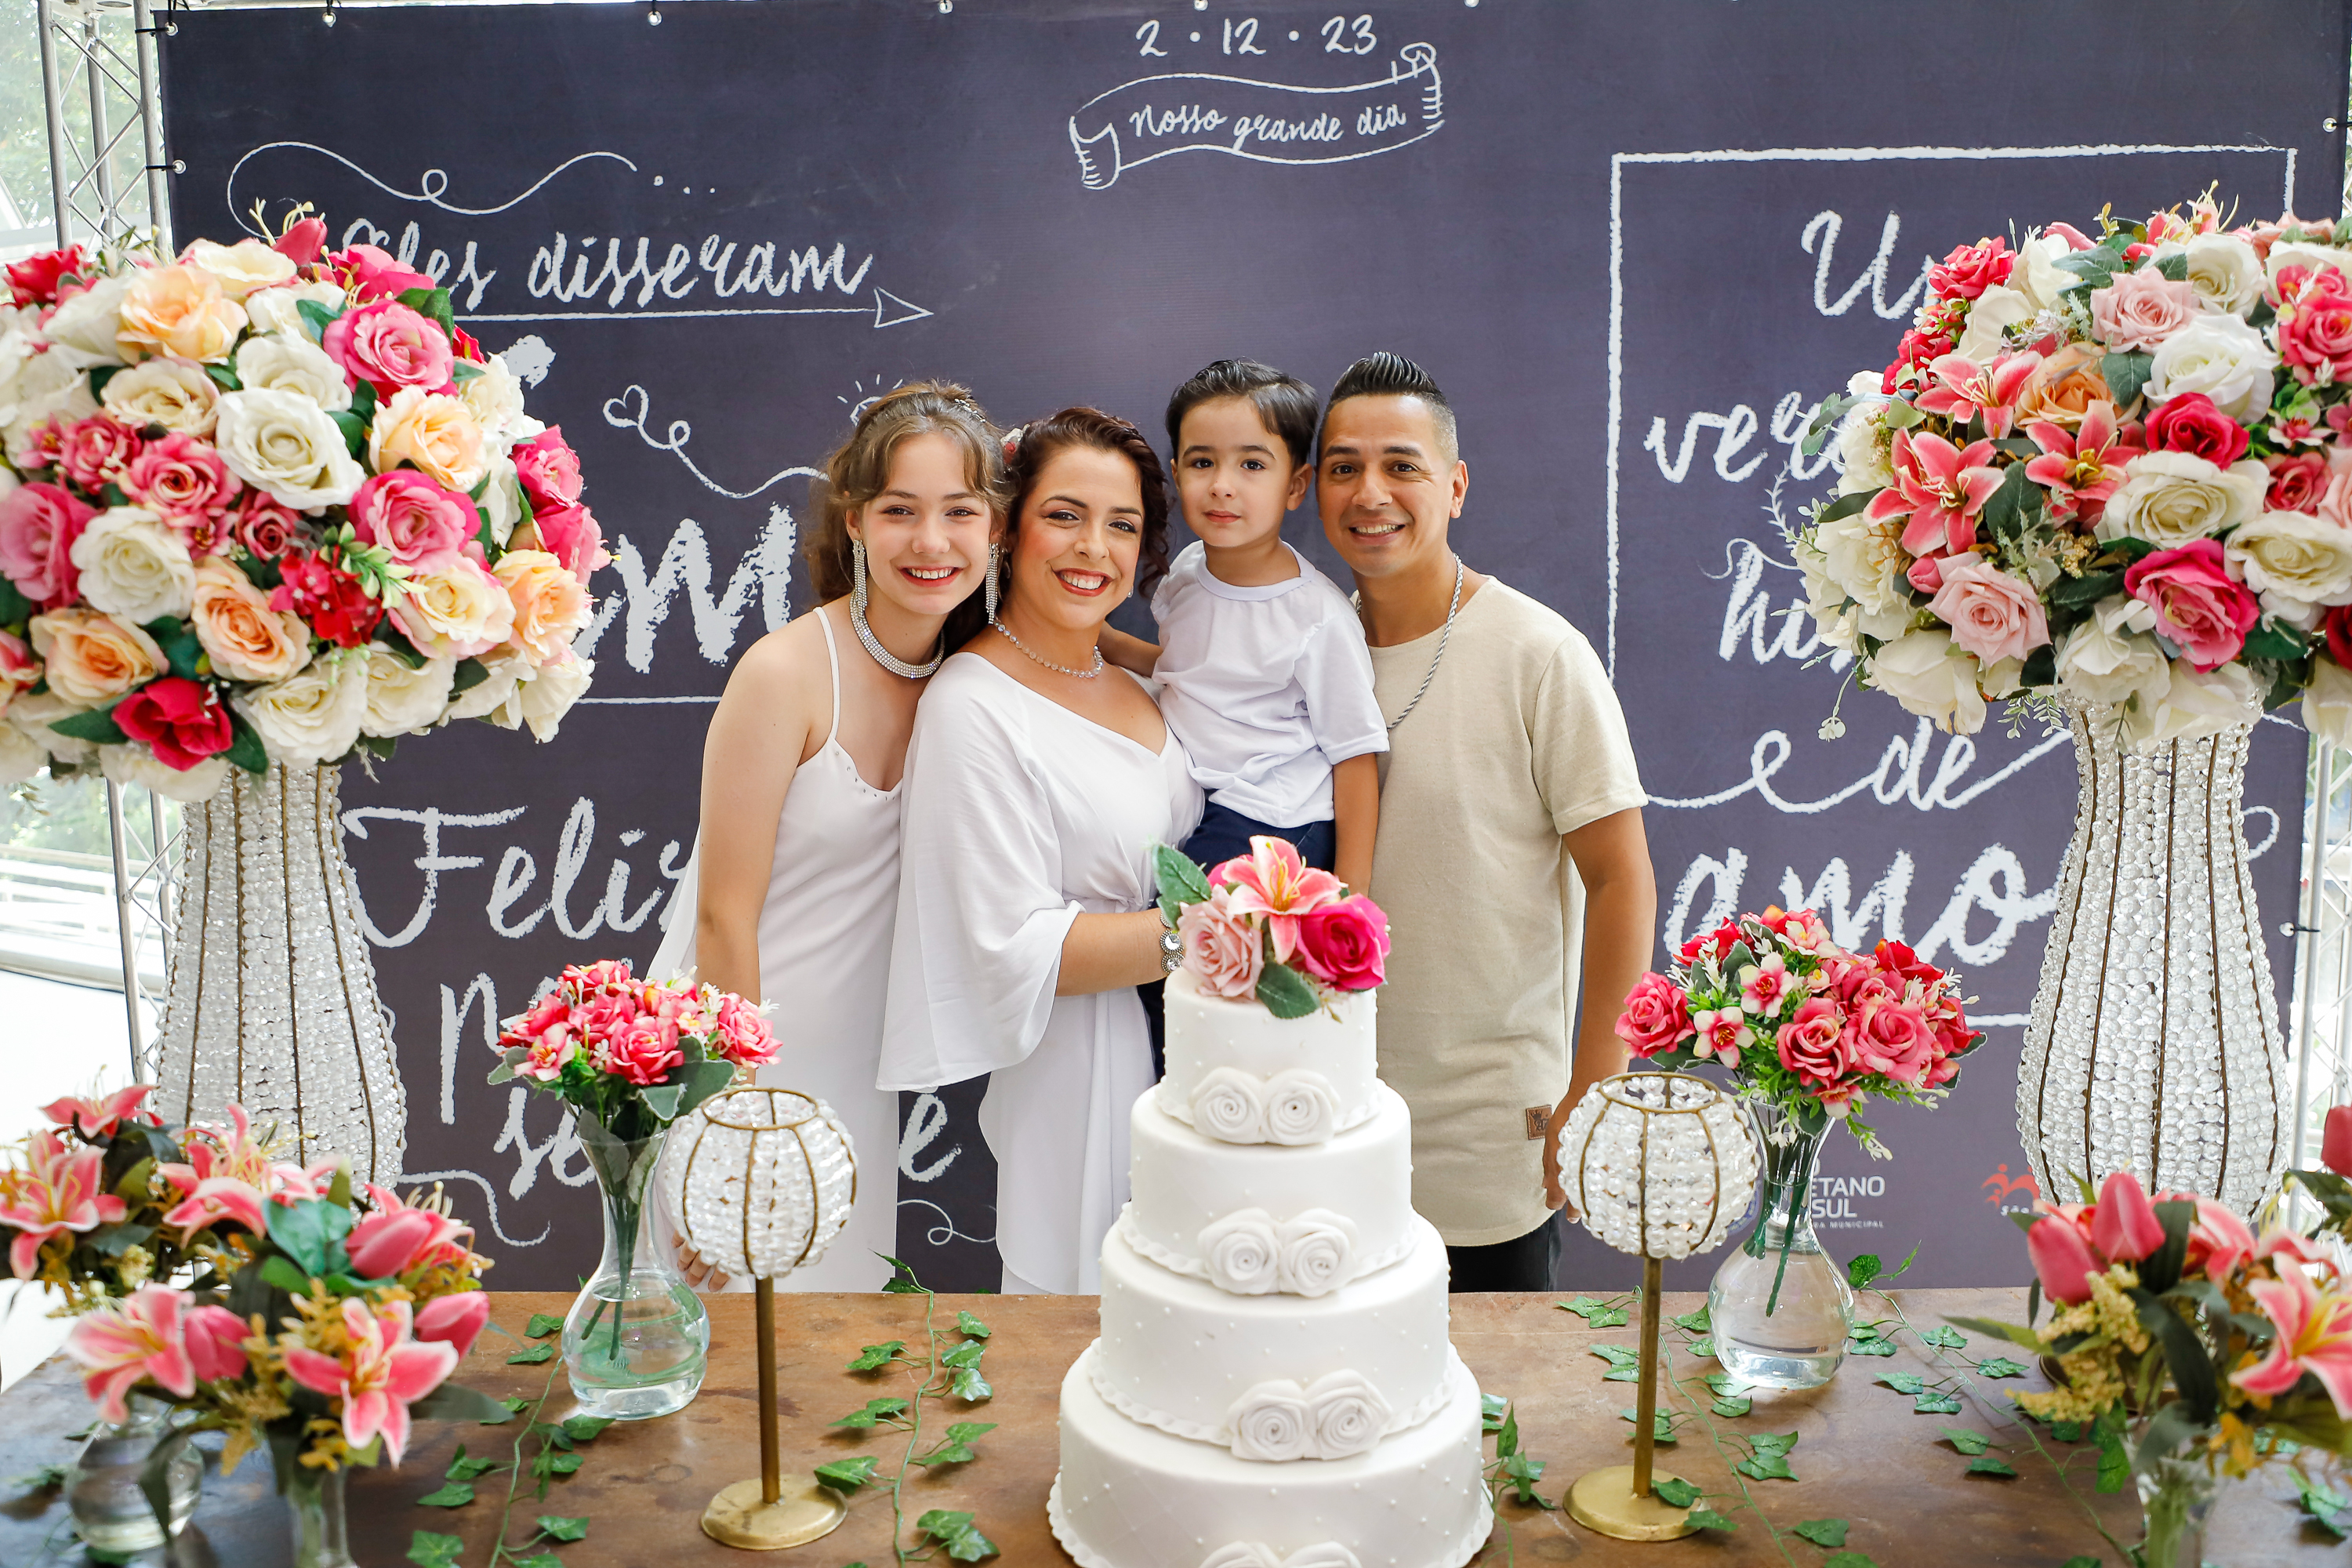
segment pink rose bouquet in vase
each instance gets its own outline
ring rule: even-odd
[[[1350,891],[1330,873],[1306,866],[1294,846],[1284,839],[1261,836],[1251,838],[1252,852],[1205,870],[1180,851],[1163,845],[1154,850],[1161,910],[1181,942],[1183,966],[1208,994],[1234,999],[1255,998],[1279,1018],[1303,1017],[1323,1006],[1328,994],[1372,990],[1382,984],[1389,943],[1386,918],[1371,900]]]
[[[1763,1147],[1758,1225],[1719,1269],[1711,1287],[1709,1310],[1716,1354],[1727,1370],[1748,1384],[1786,1388],[1817,1387],[1833,1376],[1844,1355],[1853,1299],[1845,1277],[1823,1253],[1811,1226],[1811,1188],[1822,1144],[1831,1128],[1841,1121],[1874,1157],[1887,1153],[1859,1112],[1872,1096],[1898,1104],[1932,1105],[1948,1094],[1964,1058],[1983,1037],[1969,1026],[1957,977],[1921,961],[1908,947],[1888,940],[1864,955],[1840,947],[1814,911],[1774,909],[1729,920],[1682,946],[1669,974],[1646,973],[1632,990],[1615,1029],[1633,1056],[1667,1071],[1711,1064],[1726,1071],[1756,1119]]]
[[[505,1023],[491,1083],[520,1081],[564,1100],[602,1192],[604,1224],[603,1258],[566,1317],[561,1341],[573,1393],[589,1415],[619,1419],[643,1419],[672,1413],[692,1401],[702,1381],[710,1330],[701,1301],[650,1233],[647,1194],[669,1128],[681,1117],[735,1082],[739,1073],[773,1060],[778,1047],[759,1009],[738,995],[681,980],[660,982],[635,978],[625,960],[571,966],[531,1008]]]

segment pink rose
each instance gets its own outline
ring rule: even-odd
[[[637,1018],[641,1011],[637,998],[627,990],[599,990],[583,997],[570,1014],[572,1026],[583,1034],[602,1039],[615,1037],[625,1032]]]
[[[306,266],[317,260],[323,252],[328,227],[322,219],[313,216],[304,218],[289,226],[273,245],[275,249],[299,266]]]
[[[1379,907],[1363,895],[1356,894],[1319,906],[1297,917],[1296,946],[1300,967],[1315,978],[1340,991],[1367,991],[1380,986],[1384,981],[1384,961],[1391,948],[1386,918]]]
[[[780,1048],[761,1010],[731,992],[719,997],[712,1048],[723,1058],[740,1065],[763,1065],[774,1059]]]
[[[1685,993],[1664,975],[1646,972],[1632,989],[1613,1029],[1633,1056],[1645,1058],[1670,1050],[1696,1034]]]
[[[1983,557],[1965,552],[1948,557],[1940,563],[1940,584],[1928,607],[1951,627],[1952,642],[1989,665],[2004,658],[2023,658],[2029,650],[2050,642],[2046,614],[2032,585],[2000,570]]]
[[[2342,273],[2332,268],[2307,269],[2297,265],[2281,268],[2272,291],[2279,306],[2276,331],[2281,361],[2305,384],[2330,384],[2352,374],[2352,289]]]
[[[2154,552],[2131,565],[2126,573],[2126,591],[2156,609],[2158,630],[2179,647],[2198,671],[2206,673],[2236,658],[2261,614],[2258,599],[2228,574],[2222,545],[2205,538],[2171,550]]]
[[[403,386],[415,386],[428,392],[451,391],[452,353],[449,341],[437,325],[407,306],[390,299],[350,310],[326,325],[321,339],[322,350],[352,375],[373,384],[380,397],[389,397]]]
[[[71,562],[69,551],[96,510],[58,485],[38,481],[23,484],[0,500],[0,570],[25,596],[50,610],[69,605],[78,595],[79,571]]]
[[[1835,1085],[1848,1074],[1849,1067],[1843,1047],[1845,1021],[1836,1004],[1827,996],[1815,996],[1801,1004],[1791,1019],[1777,1031],[1777,1055],[1782,1066],[1798,1076],[1806,1088],[1817,1090]]]
[[[55,304],[68,290],[62,286],[78,279],[89,267],[79,245],[42,252],[18,262],[8,264],[5,269],[12,301],[17,307]]]
[[[29,688],[41,677],[41,668],[30,647],[23,638],[0,629],[0,714],[5,714],[10,700],[17,692]]]
[[[2331,1108],[2325,1118],[2322,1148],[2322,1164],[2340,1175],[2352,1176],[2352,1105]]]
[[[674,1021],[651,1015],[639,1015],[618,1036],[604,1038],[600,1055],[604,1070],[618,1075],[635,1086],[646,1087],[662,1082],[669,1071],[684,1062],[677,1027]]]
[[[235,541],[258,560],[276,561],[289,552],[312,542],[303,518],[261,490],[247,490],[231,530]]]
[[[1935,1058],[1936,1037],[1921,1007],[1890,997],[1877,997],[1866,1002],[1851,1020],[1845,1045],[1853,1063],[1914,1088],[1923,1084]]]
[[[516,444],[509,453],[535,512],[542,508],[575,505],[579,500],[583,483],[576,453],[563,441],[559,426],[550,426],[530,440]]]
[[[612,558],[604,546],[600,526],[588,508],[576,505],[550,505],[538,512],[532,525],[541,549],[555,556],[583,587],[592,574],[609,563]]]
[[[63,429],[56,465],[63,476],[89,494],[96,495],[106,484],[119,480],[139,451],[142,443],[139,431],[100,413],[74,423]]]
[[[1254,996],[1262,968],[1264,945],[1259,929],[1250,918],[1231,909],[1227,889],[1215,889],[1208,900],[1187,905],[1179,915],[1178,929],[1184,949],[1184,963],[1202,990],[1214,995],[1239,999]]]
[[[158,761],[175,771],[185,772],[231,747],[236,738],[228,709],[212,686],[173,674],[154,679],[124,698],[111,711],[115,723],[130,739],[147,744]]]
[[[1976,300],[1987,288],[2007,283],[2015,264],[2016,255],[2009,250],[2005,238],[1997,237],[1953,249],[1941,263],[1929,268],[1928,286],[1941,298]]]
[[[2185,280],[2173,281],[2152,268],[2116,275],[2108,286],[2090,290],[2090,306],[2095,333],[2108,349],[2117,352],[2149,353],[2203,313],[2194,284]]]
[[[327,264],[340,275],[346,277],[354,298],[362,303],[391,299],[412,289],[434,289],[431,279],[408,268],[376,246],[361,244],[326,257]]]
[[[2135,1261],[2146,1258],[2165,1244],[2164,1229],[2144,1188],[2130,1172],[2116,1172],[2106,1179],[2092,1215],[2091,1241],[2108,1261]]]
[[[362,542],[384,548],[393,562],[418,574],[446,571],[456,563],[460,547],[478,531],[480,518],[471,500],[446,489],[426,475],[415,469],[396,469],[364,479],[349,502],[350,518],[356,537]]]
[[[2308,451],[2295,454],[2273,454],[2263,459],[2272,475],[2265,500],[2265,510],[2316,514],[2332,479],[2326,459],[2320,453]]]
[[[120,483],[131,499],[157,511],[184,534],[201,531],[216,546],[222,536],[210,521],[232,501],[243,486],[211,445],[183,433],[173,432],[144,447],[131,462]]]
[[[2178,451],[2202,458],[2225,469],[2246,454],[2251,438],[2247,430],[2221,411],[2204,393],[2186,393],[2174,395],[2146,416],[2145,432],[2148,449]]]

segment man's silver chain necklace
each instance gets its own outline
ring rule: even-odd
[[[1428,690],[1442,661],[1459,607],[1465,578],[1464,565],[1457,555],[1453,595],[1439,642],[1427,670],[1413,696],[1397,718],[1387,722],[1387,731],[1392,733],[1408,719]],[[1361,616],[1360,593],[1354,596],[1358,614]]]

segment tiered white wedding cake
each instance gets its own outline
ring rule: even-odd
[[[1320,1005],[1302,1017],[1279,1018],[1255,996],[1213,995],[1191,958],[1166,985],[1166,1078],[1132,1109],[1132,1200],[1103,1246],[1100,1335],[1067,1373],[1061,1394],[1061,1468],[1048,1505],[1055,1535],[1083,1568],[1460,1568],[1489,1537],[1478,1390],[1448,1342],[1447,1261],[1439,1235],[1410,1208],[1410,1117],[1403,1101],[1375,1077],[1374,991],[1317,989]]]

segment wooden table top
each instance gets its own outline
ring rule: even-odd
[[[1739,1481],[1695,1419],[1658,1464],[1727,1498],[1708,1500],[1738,1521],[1738,1531],[1643,1546],[1601,1539],[1557,1513],[1507,1505],[1479,1568],[1504,1563],[1817,1564],[1829,1553],[1788,1531],[1800,1521],[1843,1517],[1852,1526],[1845,1546],[1885,1568],[2012,1564],[2053,1568],[2082,1553],[2117,1563],[2090,1523],[2093,1511],[2120,1541],[2137,1540],[2137,1507],[2126,1497],[2094,1495],[2095,1453],[2070,1449],[2076,1500],[2004,1411],[2004,1392],[2040,1385],[2036,1378],[1984,1381],[1958,1415],[1914,1415],[1912,1400],[1877,1381],[1886,1372],[1949,1376],[1955,1352],[1931,1364],[1910,1334],[1892,1358],[1850,1357],[1830,1387],[1803,1394],[1755,1393],[1749,1416],[1709,1419],[1735,1458],[1738,1433],[1800,1434],[1789,1463],[1798,1479],[1745,1482],[1763,1512],[1734,1511]],[[586,1447],[585,1464],[541,1503],[517,1506],[519,1524],[541,1512],[589,1518],[585,1540],[558,1547],[566,1568],[741,1564],[752,1560],[702,1537],[697,1521],[715,1490],[759,1472],[751,1298],[711,1297],[714,1344],[702,1394],[682,1413],[653,1422],[615,1425]],[[908,1520],[932,1507],[971,1510],[1012,1568],[1067,1568],[1045,1524],[1045,1499],[1057,1463],[1055,1414],[1061,1375],[1097,1331],[1094,1297],[939,1297],[940,1321],[969,1309],[994,1330],[982,1366],[996,1394],[968,1418],[996,1421],[972,1463],[918,1474],[904,1489]],[[1555,1501],[1585,1469],[1630,1461],[1632,1384],[1604,1382],[1593,1344],[1634,1345],[1639,1324],[1594,1330],[1542,1294],[1453,1297],[1453,1341],[1486,1391],[1515,1399],[1525,1449],[1548,1464],[1539,1489]],[[826,1429],[870,1398],[908,1392],[899,1373],[849,1374],[842,1367],[866,1343],[921,1337],[920,1297],[782,1294],[777,1298],[783,1453],[787,1469],[874,1452],[893,1467],[900,1445]],[[415,1505],[440,1483],[456,1447],[504,1458],[519,1428],[420,1423],[404,1467],[356,1472],[350,1493],[353,1552],[364,1568],[399,1568],[418,1529],[464,1537],[463,1568],[483,1563],[504,1492],[503,1475],[483,1479],[478,1501],[455,1510]],[[225,1479],[208,1466],[203,1503],[174,1560],[187,1568],[280,1568],[289,1562],[287,1515],[258,1455]],[[2206,1555],[2231,1567],[2343,1563],[2343,1547],[2299,1521],[2290,1486],[2263,1479],[2229,1487],[2218,1509]],[[0,1477],[65,1460],[90,1409],[61,1358],[0,1396]],[[0,1499],[0,1563],[15,1568],[80,1563],[56,1490],[12,1491]],[[833,1536],[766,1561],[880,1568],[891,1562],[889,1500],[868,1489]],[[505,1363],[515,1342],[486,1333],[458,1375],[490,1394],[539,1396],[550,1368]],[[1916,1289],[1893,1298],[1923,1332],[1948,1313],[2015,1316],[2021,1291]],[[1987,1432],[2018,1477],[1974,1476],[1939,1426]],[[497,1293],[494,1321],[519,1333],[531,1313],[566,1310],[564,1294]],[[1711,1362],[1676,1353],[1672,1370],[1687,1383],[1663,1408],[1706,1410]],[[1669,1295],[1668,1314],[1695,1310],[1700,1297]],[[570,1413],[559,1375],[548,1417]],[[2000,1347],[1975,1341],[1963,1356],[1995,1355]],[[966,1415],[952,1400],[936,1426]]]

